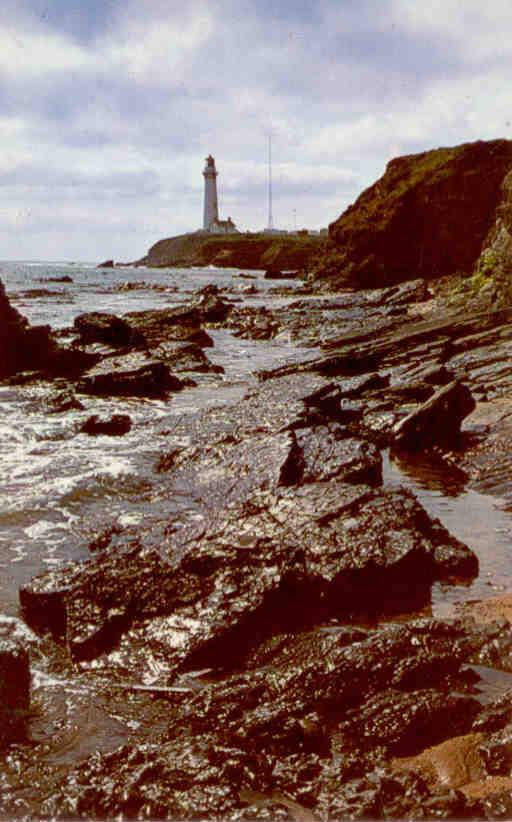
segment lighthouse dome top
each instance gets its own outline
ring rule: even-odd
[[[216,171],[215,166],[215,161],[212,155],[210,154],[205,159],[206,162],[205,167],[205,171]]]

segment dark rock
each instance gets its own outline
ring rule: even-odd
[[[30,703],[30,689],[31,677],[28,653],[19,642],[0,636],[0,746],[17,739],[24,734],[24,724]]]
[[[114,268],[114,261],[111,259],[109,259],[97,265],[97,268]]]
[[[30,370],[40,370],[53,364],[58,347],[52,337],[49,326],[30,326],[28,322],[9,302],[3,285],[0,281],[0,379],[13,375],[21,371]]]
[[[67,389],[54,394],[47,399],[47,405],[48,413],[54,414],[57,413],[63,413],[70,410],[83,410],[84,406],[76,396],[73,391]]]
[[[213,364],[199,345],[191,342],[162,342],[154,349],[153,353],[154,357],[168,365],[173,371],[180,372],[213,373],[224,373],[224,367]]]
[[[411,495],[403,491],[378,492],[363,486],[352,486],[333,481],[280,490],[274,494],[262,491],[243,504],[231,507],[222,517],[215,513],[210,524],[202,524],[171,536],[174,548],[167,558],[154,549],[126,546],[83,563],[43,574],[21,589],[20,600],[26,620],[36,629],[64,635],[71,654],[76,659],[94,657],[115,644],[133,626],[133,648],[153,646],[153,654],[164,657],[166,666],[177,669],[186,663],[204,666],[210,657],[217,660],[241,653],[280,624],[297,624],[326,612],[372,612],[389,609],[409,598],[424,596],[432,580],[458,571],[460,575],[473,575],[478,567],[475,556],[428,517]],[[143,629],[141,621],[151,619],[155,629],[153,642],[150,638],[153,628]],[[307,598],[309,610],[305,613],[302,604]],[[141,643],[140,630],[147,638]]]
[[[279,322],[274,315],[264,306],[253,307],[246,307],[235,309],[231,312],[227,325],[233,332],[235,336],[245,339],[259,339],[264,340],[273,338],[277,334],[281,327]]]
[[[214,283],[206,286],[197,292],[193,304],[200,313],[202,322],[218,323],[222,323],[232,310],[233,306],[221,298],[219,289]]]
[[[144,339],[141,333],[130,326],[128,322],[114,315],[103,312],[90,312],[76,317],[74,321],[74,327],[80,336],[83,343],[101,342],[116,347],[130,346],[141,344]]]
[[[48,282],[65,283],[72,283],[74,279],[70,276],[68,275],[64,275],[60,277],[53,277],[46,278],[45,282],[46,281]]]
[[[316,277],[328,278],[334,287],[349,284],[357,287],[380,286],[418,277],[433,278],[459,271],[471,271],[480,254],[484,242],[497,217],[497,210],[503,197],[501,185],[512,164],[512,142],[503,140],[465,144],[397,158],[388,163],[384,176],[362,194],[329,228],[335,259],[319,263]]]
[[[256,818],[332,819],[337,818],[479,818],[478,805],[456,790],[427,784],[421,775],[408,771],[393,773],[383,766],[386,750],[418,750],[426,739],[443,738],[454,729],[467,728],[480,705],[469,697],[450,694],[444,685],[448,672],[456,674],[464,660],[483,640],[459,623],[422,619],[410,625],[388,626],[366,637],[343,630],[281,635],[252,657],[248,668],[204,685],[189,698],[166,707],[170,720],[168,729],[159,740],[142,745],[127,745],[110,754],[96,753],[70,772],[51,793],[44,810],[53,817],[131,817],[172,818],[178,816],[231,819]],[[428,682],[428,687],[415,689],[416,682]]]
[[[128,396],[165,397],[169,392],[178,391],[184,387],[185,383],[173,375],[165,364],[160,362],[150,362],[146,365],[135,369],[116,367],[106,361],[104,365],[98,366],[94,373],[86,376],[77,384],[77,390],[82,393],[100,396]]]
[[[131,430],[132,422],[128,414],[114,414],[110,419],[100,419],[98,415],[94,415],[88,418],[83,424],[80,429],[80,433],[85,433],[89,435],[98,435],[121,436],[127,433]]]
[[[512,768],[512,726],[508,725],[485,740],[480,747],[480,753],[484,762],[487,773],[493,775],[503,775],[508,776]]]
[[[474,410],[475,402],[469,389],[458,381],[454,381],[439,389],[432,397],[397,424],[394,431],[395,442],[398,446],[413,449],[420,449],[436,444],[447,444],[453,446],[460,431],[460,426],[464,418]]]
[[[381,770],[366,777],[347,782],[337,779],[338,790],[331,784],[327,800],[322,804],[326,819],[413,819],[417,820],[438,819],[447,819],[458,820],[483,818],[483,808],[480,802],[467,798],[461,791],[440,787],[432,789],[421,776],[411,773],[391,773]]]
[[[477,732],[492,732],[500,730],[512,723],[512,692],[509,691],[488,705],[485,705],[473,724],[473,729]]]
[[[174,308],[133,312],[127,313],[123,319],[133,328],[143,335],[146,345],[150,350],[156,347],[161,343],[172,341],[181,341],[194,343],[202,347],[212,347],[214,342],[201,326],[202,320],[201,312],[195,307],[185,305]]]

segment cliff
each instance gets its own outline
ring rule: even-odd
[[[325,245],[325,238],[316,236],[250,234],[214,235],[197,232],[161,240],[151,247],[146,256],[137,262],[152,267],[201,267],[212,265],[219,267],[267,270],[304,270],[308,268],[312,259],[317,257],[319,250]]]
[[[327,280],[331,286],[377,287],[415,278],[432,279],[457,272],[471,272],[496,224],[503,199],[503,181],[512,166],[512,141],[496,140],[485,142],[481,141],[397,158],[390,161],[383,176],[360,196],[329,228],[330,248],[314,265],[313,279]]]

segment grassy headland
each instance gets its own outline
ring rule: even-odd
[[[328,238],[323,236],[307,235],[269,235],[262,233],[255,233],[224,235],[214,235],[200,232],[196,232],[161,240],[151,247],[146,256],[137,262],[152,267],[202,267],[210,265],[229,268],[242,268],[260,270],[307,270],[312,259],[317,256]]]

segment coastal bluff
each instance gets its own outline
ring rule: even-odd
[[[510,196],[507,176],[512,168],[512,141],[501,139],[469,143],[396,158],[388,162],[384,175],[371,186],[329,226],[329,244],[314,266],[311,277],[335,289],[344,287],[367,288],[380,287],[418,278],[429,280],[457,273],[469,274],[479,269],[481,255],[489,268],[489,247],[494,261],[496,252],[509,252]]]
[[[246,234],[214,235],[203,232],[195,232],[160,240],[150,248],[146,256],[139,260],[137,264],[152,267],[203,267],[211,265],[223,268],[242,268],[256,270],[307,270],[325,244],[327,238],[316,235],[275,235],[262,233]]]

